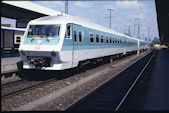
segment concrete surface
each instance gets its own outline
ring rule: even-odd
[[[123,69],[125,69],[127,65],[131,64],[132,63],[136,61],[130,62],[131,61],[135,58],[135,61],[137,58],[137,60],[142,57],[146,55],[146,53],[141,56],[140,57],[136,55],[129,59],[125,60],[121,62],[117,65],[112,65],[112,68],[110,65],[110,67],[103,70],[101,70],[97,72],[96,73],[89,76],[84,79],[80,80],[65,87],[61,89],[57,90],[57,91],[41,97],[41,98],[34,100],[26,104],[15,109],[15,111],[27,111],[32,110],[37,107],[44,104],[49,102],[67,93],[68,95],[70,91],[75,89],[80,86],[89,82],[90,81],[94,80],[98,77],[103,76],[106,74],[108,74],[111,70],[115,70],[115,68],[119,68],[123,66],[124,66]],[[111,75],[112,78],[116,76],[120,71],[116,72],[115,71],[113,75]]]
[[[21,60],[21,58],[19,57],[10,57],[8,58],[1,58],[1,74],[7,73],[15,71],[19,70],[18,69],[18,64]]]
[[[152,77],[150,83],[150,85],[148,89],[148,95],[147,93],[145,104],[143,110],[169,110],[169,51],[162,49],[163,50],[159,50],[159,52],[157,58],[155,62],[155,65],[152,71]]]

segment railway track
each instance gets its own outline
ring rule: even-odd
[[[46,84],[55,80],[55,78],[53,78],[43,81],[35,81],[21,80],[17,81],[2,85],[1,88],[1,98],[11,97],[11,96],[19,94],[23,92],[24,91],[26,91],[39,86],[42,85]]]
[[[57,78],[55,77],[54,77],[51,79],[43,81],[31,81],[27,80],[26,76],[25,78],[23,78],[20,80],[14,81],[7,83],[2,84],[1,87],[1,96],[2,98],[11,97],[11,96],[19,94],[23,92],[24,91],[29,90],[38,86],[45,84],[47,84],[47,83],[52,81],[56,79]],[[61,79],[65,77],[66,76],[61,75],[63,76],[56,76],[58,77],[57,79]],[[63,74],[63,72],[60,72],[60,74]],[[93,68],[95,67],[91,67],[91,69]],[[68,76],[69,76],[68,72],[66,75],[68,74]],[[100,63],[98,66],[101,65]],[[15,73],[14,71],[13,73]],[[103,63],[104,65],[104,62]],[[65,72],[64,73],[65,75]]]
[[[156,53],[156,51],[153,51],[144,57],[140,59],[123,70],[114,78],[106,81],[102,84],[88,93],[89,94],[84,95],[73,103],[65,108],[64,110],[73,110],[71,111],[80,110],[115,110],[115,111],[119,110],[119,109],[129,94],[147,67],[153,59],[153,58]]]
[[[28,81],[26,77],[25,77],[20,80],[18,80],[2,84],[1,85],[1,96],[2,98],[7,97],[18,94],[22,92],[30,89],[43,84],[46,83],[47,83],[55,79],[55,78],[50,79],[45,81]],[[103,62],[97,65],[92,66],[94,67],[90,67],[90,69],[92,69],[98,66],[103,65],[105,64],[105,62]],[[14,73],[19,73],[19,71],[14,71],[16,72],[11,72]],[[65,77],[63,75],[61,78],[58,76],[60,79],[63,78]],[[87,69],[88,71],[88,68]],[[107,61],[106,64],[107,62],[108,63]]]
[[[1,87],[3,87],[10,84],[16,84],[18,82],[23,81],[20,79],[18,80],[16,80],[4,83],[1,84]],[[2,82],[2,81],[1,80],[1,82]]]

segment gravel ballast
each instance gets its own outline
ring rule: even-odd
[[[4,111],[27,111],[31,110],[35,111],[58,110],[63,110],[77,99],[84,95],[88,92],[90,91],[109,78],[116,75],[117,71],[118,72],[124,68],[128,65],[132,63],[137,59],[145,55],[148,52],[145,52],[139,56],[133,55],[124,58],[119,61],[115,61],[111,67],[110,64],[106,64],[98,67],[94,69],[88,70],[85,72],[80,74],[76,74],[72,76],[63,79],[59,79],[48,84],[25,92],[21,94],[14,96],[10,98],[2,98],[1,101],[1,110]]]

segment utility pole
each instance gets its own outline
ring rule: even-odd
[[[128,29],[128,33],[130,36],[130,28],[131,26],[129,24]]]
[[[135,30],[136,24],[134,22],[134,38],[135,36]]]
[[[68,0],[65,0],[65,14],[68,14]]]
[[[140,20],[141,19],[137,18],[134,20],[138,20],[138,36],[137,36],[140,40]]]
[[[114,9],[108,8],[110,9],[107,9],[110,13],[109,17],[105,17],[108,18],[109,18],[109,27],[111,30],[111,23],[112,15],[111,14]]]
[[[138,37],[140,40],[140,19],[138,19]]]
[[[149,26],[148,28],[148,40],[150,37],[149,36],[150,30]]]

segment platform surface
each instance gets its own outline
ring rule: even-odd
[[[20,58],[22,57],[10,57],[6,58],[1,58],[1,66],[4,65],[15,64],[22,59]]]
[[[162,49],[163,50],[159,50],[159,52],[156,61],[155,59],[155,64],[153,69],[152,70],[152,77],[150,82],[150,86],[149,86],[147,95],[144,107],[143,109],[146,110],[169,110],[169,51]]]
[[[9,57],[7,58],[1,58],[1,74],[7,73],[15,71],[19,70],[18,69],[17,63],[20,61],[21,61],[21,57]]]

